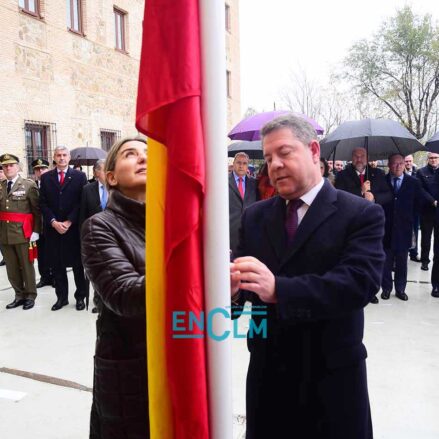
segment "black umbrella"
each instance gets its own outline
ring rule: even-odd
[[[426,142],[425,149],[430,152],[439,153],[439,131],[438,131]]]
[[[262,145],[260,140],[256,141],[243,141],[235,142],[229,145],[228,150],[228,157],[234,157],[236,153],[240,152],[244,152],[248,154],[251,159],[263,159],[263,154]]]
[[[71,159],[70,164],[77,165],[91,166],[95,164],[97,160],[101,159],[105,159],[107,155],[106,151],[100,148],[90,147],[80,147],[74,149],[70,151]]]
[[[420,151],[425,151],[425,147],[404,127],[395,121],[386,119],[364,119],[357,121],[348,121],[343,123],[321,142],[321,156],[327,159],[351,160],[354,148],[362,147],[366,149],[368,156],[368,160],[378,160],[387,159],[390,154],[398,153],[404,156]]]

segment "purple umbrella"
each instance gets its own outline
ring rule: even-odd
[[[307,116],[306,115],[285,110],[279,110],[277,111],[273,111],[256,114],[245,119],[240,122],[232,129],[228,135],[231,140],[245,140],[249,141],[260,140],[260,129],[268,122],[276,118],[276,117],[290,113],[303,118],[311,124],[318,134],[323,134],[324,130],[317,122]]]

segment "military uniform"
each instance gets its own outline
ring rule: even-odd
[[[8,194],[8,180],[2,181],[0,185],[0,242],[6,265],[8,278],[15,292],[15,301],[6,307],[13,308],[22,304],[33,304],[37,294],[35,279],[35,272],[33,262],[30,262],[29,249],[29,241],[33,232],[39,233],[41,229],[41,212],[39,206],[39,196],[38,189],[34,181],[17,176],[17,177]],[[0,156],[1,165],[18,163],[18,158],[10,154]]]

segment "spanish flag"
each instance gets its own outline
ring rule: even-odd
[[[198,0],[147,0],[145,8],[143,38],[139,79],[136,125],[139,130],[148,136],[148,161],[146,249],[147,281],[146,291],[149,412],[151,439],[187,438],[209,439],[206,350],[205,339],[194,332],[194,337],[182,339],[173,338],[173,312],[198,315],[204,310],[202,239],[202,214],[205,184],[205,154],[201,116],[201,68]]]

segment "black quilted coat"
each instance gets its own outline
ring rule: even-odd
[[[111,194],[106,210],[89,218],[82,227],[82,256],[87,275],[100,298],[94,371],[93,403],[91,412],[90,439],[149,439],[149,421],[148,414],[146,352],[145,264],[145,204],[126,197],[115,189]]]

